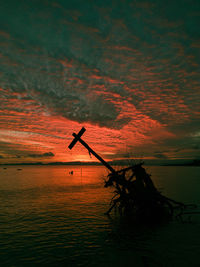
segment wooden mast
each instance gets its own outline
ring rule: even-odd
[[[77,142],[78,140],[89,152],[89,153],[93,154],[103,165],[113,173],[115,173],[115,170],[102,158],[92,149],[90,147],[85,141],[81,139],[81,137],[86,130],[83,126],[82,128],[79,132],[78,134],[73,133],[74,138],[68,147],[71,150]]]

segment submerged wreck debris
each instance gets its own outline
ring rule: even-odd
[[[192,210],[197,207],[194,205],[187,205],[169,198],[163,195],[158,191],[153,182],[150,175],[148,174],[143,166],[143,163],[135,164],[117,171],[105,161],[93,150],[89,146],[86,142],[81,139],[81,135],[87,130],[83,127],[78,134],[73,133],[74,139],[67,148],[72,149],[77,142],[78,141],[87,149],[90,155],[93,154],[110,172],[105,183],[104,187],[115,187],[114,193],[115,193],[111,200],[109,210],[105,213],[109,215],[113,209],[118,212],[122,215],[130,216],[140,222],[144,220],[148,222],[153,221],[158,221],[164,219],[169,219],[173,217],[182,220],[182,216],[186,214],[190,214],[188,215],[199,213]],[[187,210],[191,208],[190,212]]]
[[[120,214],[124,214],[133,216],[140,221],[144,219],[150,221],[154,220],[171,218],[174,216],[178,216],[180,219],[183,214],[185,210],[190,207],[193,208],[196,206],[192,205],[185,205],[184,203],[178,202],[163,195],[157,190],[150,176],[142,165],[144,163],[140,163],[120,170],[115,172],[108,175],[108,179],[105,183],[104,187],[111,187],[111,186],[115,188],[115,194],[111,201],[110,206],[106,214],[110,214],[110,213],[114,208],[118,210]]]

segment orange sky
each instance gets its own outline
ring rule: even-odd
[[[46,108],[41,106],[35,100],[26,99],[25,94],[15,93],[11,92],[9,96],[7,91],[1,89],[1,92],[6,94],[6,107],[10,107],[10,110],[5,113],[2,112],[1,121],[1,126],[0,135],[2,144],[2,162],[31,162],[40,161],[44,162],[59,161],[97,161],[94,157],[90,158],[88,152],[81,144],[77,143],[75,147],[70,151],[67,147],[73,138],[72,133],[78,133],[83,126],[87,129],[82,138],[98,153],[106,160],[110,160],[128,158],[156,159],[157,157],[153,155],[152,150],[155,151],[165,147],[165,141],[177,138],[173,132],[168,131],[167,126],[156,121],[138,111],[133,105],[129,104],[126,99],[122,100],[118,95],[112,97],[112,102],[116,104],[121,110],[117,119],[130,116],[134,117],[122,127],[120,129],[116,129],[94,125],[88,122],[80,123],[58,116],[50,114]],[[168,158],[177,158],[182,157],[182,154],[175,153],[172,149],[163,154]],[[190,159],[190,151],[185,151],[188,155]],[[53,154],[48,156],[49,151]],[[19,108],[24,110],[18,111]]]
[[[162,161],[177,159],[184,160],[200,158],[200,130],[199,39],[199,18],[197,14],[198,5],[188,4],[179,5],[176,1],[167,5],[159,1],[133,1],[124,2],[118,0],[113,4],[105,2],[89,4],[88,0],[78,5],[72,2],[64,1],[19,2],[8,0],[12,5],[12,11],[7,4],[2,4],[0,18],[0,64],[1,68],[0,83],[0,163],[30,162],[81,161],[95,161],[79,143],[71,151],[67,148],[72,139],[72,132],[78,133],[83,126],[86,128],[83,138],[94,150],[107,160],[138,158]]]

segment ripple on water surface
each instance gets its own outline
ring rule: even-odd
[[[199,254],[200,244],[199,221],[196,216],[192,224],[182,224],[175,221],[159,227],[136,227],[114,216],[110,218],[104,215],[113,192],[103,188],[103,181],[104,169],[100,167],[85,167],[80,177],[80,168],[74,167],[74,174],[72,179],[65,167],[46,167],[32,167],[24,166],[20,172],[12,167],[8,167],[0,178],[0,257],[2,266],[34,266],[38,265],[47,266],[165,266],[199,266]],[[157,184],[164,189],[166,194],[178,200],[199,203],[200,199],[197,188],[200,188],[200,182],[197,178],[199,169],[193,169],[193,175],[190,179],[190,187],[189,189],[187,175],[192,172],[186,168],[184,174],[180,168],[176,169],[176,175],[172,176],[174,172],[168,167],[151,167],[152,176]]]

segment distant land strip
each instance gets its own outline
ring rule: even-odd
[[[138,161],[130,160],[121,160],[109,161],[107,162],[111,165],[120,166],[125,166],[130,165],[135,163],[144,162],[144,165],[161,166],[200,166],[200,160],[198,159],[194,159],[196,160],[190,160],[182,162],[174,160],[167,162],[163,162],[136,160]],[[103,165],[99,162],[88,162],[74,161],[72,162],[33,162],[9,163],[0,163],[0,166],[7,165],[5,166],[11,165],[9,166],[15,165],[13,166],[20,165],[54,165],[52,166],[59,165],[64,165],[91,166],[101,166]]]

